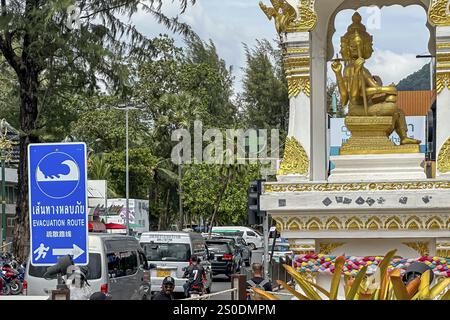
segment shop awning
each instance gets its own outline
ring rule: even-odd
[[[123,224],[111,223],[107,223],[106,225],[105,223],[106,229],[113,229],[115,230],[126,229],[126,226],[122,225]]]

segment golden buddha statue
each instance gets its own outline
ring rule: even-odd
[[[356,12],[352,18],[353,22],[348,28],[347,32],[341,39],[341,51],[342,59],[336,59],[332,64],[332,69],[335,73],[342,104],[349,106],[346,122],[348,129],[354,134],[358,135],[351,127],[355,123],[360,135],[359,147],[348,153],[367,153],[372,150],[376,153],[404,153],[419,152],[420,141],[407,137],[407,126],[403,110],[397,106],[397,90],[394,84],[383,86],[380,78],[372,75],[364,66],[366,60],[370,58],[373,52],[373,39],[361,22],[361,15]],[[374,138],[370,147],[370,139],[367,139],[374,130],[365,130],[361,123],[373,126],[384,125],[382,137],[378,134],[378,140]],[[400,146],[396,146],[385,139],[395,130],[400,138]],[[357,152],[358,149],[363,151],[362,142],[367,146],[366,152]],[[342,60],[345,66],[342,74]]]

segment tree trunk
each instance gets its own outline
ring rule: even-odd
[[[37,96],[38,86],[38,72],[30,64],[26,64],[25,70],[19,78],[21,92],[20,95],[21,100],[20,113],[20,127],[23,133],[20,138],[20,158],[18,170],[18,195],[16,207],[16,212],[13,243],[12,247],[14,255],[21,261],[25,261],[30,252],[30,242],[29,213],[28,180],[28,173],[27,152],[29,143],[35,143],[39,142],[37,136],[32,133],[35,128],[38,111],[38,100]]]

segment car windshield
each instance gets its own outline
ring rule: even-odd
[[[208,249],[211,252],[217,254],[225,254],[232,253],[228,244],[224,242],[212,242],[208,241],[207,243]]]
[[[87,278],[88,280],[92,280],[101,278],[101,255],[97,253],[89,253],[89,258]],[[43,278],[44,275],[49,267],[43,266],[33,266],[30,262],[29,267],[29,275],[33,277]]]
[[[213,233],[218,234],[223,236],[232,237],[238,237],[238,236],[242,237],[244,233],[243,231],[236,231],[230,230],[232,231],[226,230],[213,230]]]
[[[191,256],[191,252],[189,244],[171,243],[144,243],[142,245],[143,249],[148,261],[181,261],[185,262],[189,260]]]

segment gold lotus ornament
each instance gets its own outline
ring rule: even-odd
[[[307,154],[305,150],[299,142],[293,137],[288,137],[286,140],[285,147],[284,156],[279,169],[276,175],[307,175],[309,171],[309,159]]]

